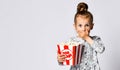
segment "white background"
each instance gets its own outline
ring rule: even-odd
[[[119,70],[120,68],[120,54],[119,56],[120,50],[120,45],[119,41],[120,31],[120,10],[119,8],[120,4],[119,0],[0,0],[0,70],[69,70],[69,66],[60,66],[57,64],[56,55],[57,50],[56,45],[58,43],[68,39],[69,37],[74,36],[76,35],[75,31],[73,27],[73,23],[74,15],[76,11],[76,7],[79,2],[83,1],[89,4],[89,10],[94,16],[94,21],[95,25],[93,31],[92,29],[91,35],[97,35],[101,37],[106,47],[105,53],[98,55],[100,64],[102,70]]]

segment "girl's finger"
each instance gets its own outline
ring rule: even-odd
[[[62,59],[66,57],[65,55],[61,55],[57,56],[58,59]]]
[[[62,55],[58,55],[61,57],[65,57],[65,55],[61,54]]]
[[[58,58],[59,63],[60,62],[64,62],[65,60],[65,58],[59,57]]]
[[[66,59],[63,59],[59,60],[59,62],[64,62],[65,60]]]

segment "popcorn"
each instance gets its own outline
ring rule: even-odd
[[[66,61],[61,64],[65,65],[75,65],[80,63],[82,54],[83,48],[84,45],[77,43],[79,42],[67,41],[69,42],[65,42],[57,44],[58,52],[58,53],[66,56],[65,60]]]

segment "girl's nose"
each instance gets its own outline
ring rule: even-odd
[[[83,31],[87,30],[86,29],[83,25],[82,30]]]

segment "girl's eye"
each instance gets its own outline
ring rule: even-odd
[[[91,25],[87,24],[85,26],[89,27]]]
[[[83,25],[79,24],[79,28],[80,27]]]

